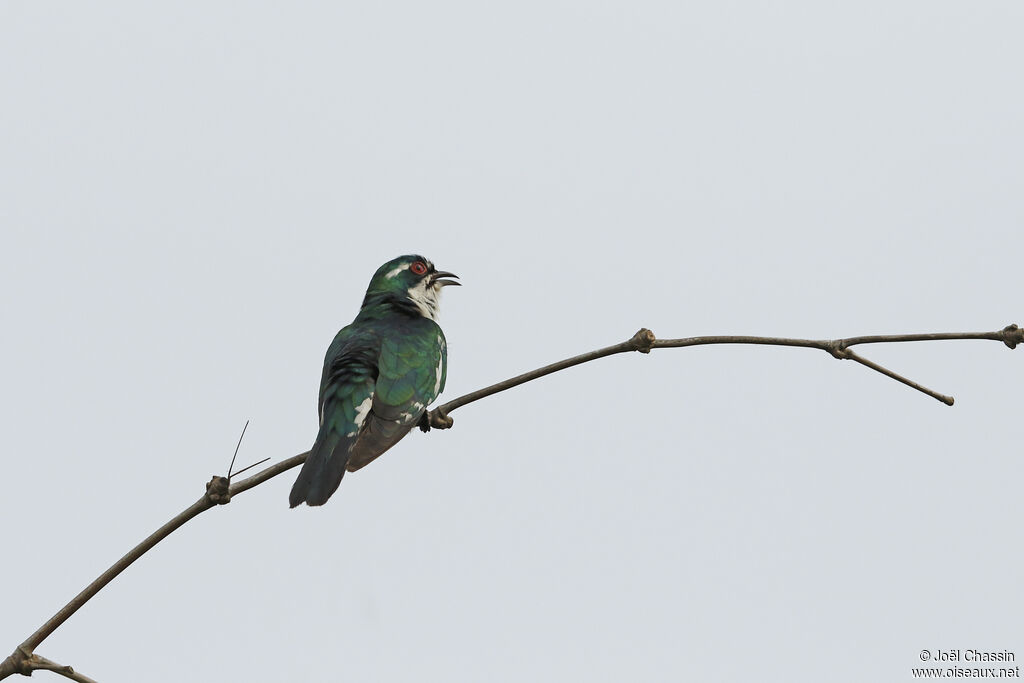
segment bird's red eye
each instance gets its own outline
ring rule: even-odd
[[[415,261],[409,267],[412,273],[419,276],[425,275],[428,269],[425,263],[421,261]]]

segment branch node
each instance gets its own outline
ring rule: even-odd
[[[1019,344],[1024,343],[1024,328],[1019,328],[1017,324],[1011,324],[1002,329],[1004,343],[1008,348],[1013,349]]]
[[[31,676],[32,672],[35,668],[32,664],[32,652],[28,650],[23,646],[19,646],[12,654],[9,659],[13,662],[15,672],[24,676]]]
[[[845,359],[851,359],[851,352],[846,345],[845,340],[832,340],[827,343],[825,350],[829,352],[834,358],[842,360]]]
[[[650,352],[653,344],[656,340],[655,334],[650,330],[646,328],[641,328],[638,332],[633,335],[629,342],[633,350],[646,354]]]
[[[224,505],[229,503],[231,499],[229,488],[230,480],[226,477],[215,475],[206,485],[206,498],[216,505]]]

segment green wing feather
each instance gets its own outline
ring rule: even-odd
[[[340,331],[328,350],[325,360],[319,397],[320,428],[315,442],[290,492],[290,503],[292,507],[304,502],[313,505],[322,505],[338,487],[344,475],[352,448],[357,441],[372,401],[375,384],[378,339],[368,331],[358,332],[350,326]]]
[[[440,390],[439,371],[443,379],[446,362],[444,338],[437,324],[421,318],[414,329],[407,330],[405,334],[387,337],[382,341],[378,365],[378,372],[371,411],[358,442],[352,450],[348,464],[349,472],[361,468],[390,448],[416,425],[428,406],[436,397]]]

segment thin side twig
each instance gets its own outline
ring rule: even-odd
[[[880,365],[852,351],[849,347],[855,344],[885,341],[919,341],[955,338],[962,339],[989,339],[989,333],[978,333],[972,336],[928,335],[892,335],[887,340],[880,337],[860,337],[831,340],[818,340],[787,338],[741,336],[712,336],[662,340],[658,340],[653,343],[652,348],[677,348],[701,345],[724,344],[750,344],[783,346],[821,349],[838,359],[852,360],[930,396],[950,406],[954,404],[953,397],[941,394]]]

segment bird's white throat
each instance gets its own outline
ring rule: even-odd
[[[428,284],[428,279],[425,278],[412,287],[407,290],[409,300],[416,306],[422,316],[437,322],[439,311],[439,302],[442,286],[438,284]]]

